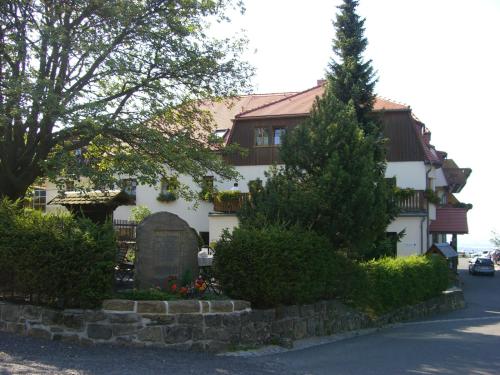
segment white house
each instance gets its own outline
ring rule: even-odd
[[[453,195],[462,189],[471,171],[459,168],[444,152],[437,151],[430,143],[430,132],[413,114],[409,106],[378,97],[373,109],[381,114],[385,135],[388,139],[386,178],[394,178],[398,187],[415,189],[415,195],[401,202],[402,212],[387,228],[387,233],[396,234],[404,230],[406,234],[397,245],[397,256],[423,254],[435,242],[444,242],[450,234],[456,247],[457,235],[467,233],[467,207],[459,202]],[[236,155],[226,158],[241,175],[241,179],[237,181],[213,182],[217,190],[231,190],[236,182],[241,193],[248,192],[247,182],[257,179],[265,180],[265,173],[272,164],[280,164],[279,148],[283,134],[295,126],[308,116],[315,98],[323,94],[324,86],[321,81],[317,86],[301,92],[260,95],[248,95],[235,99],[230,103],[216,103],[210,107],[217,125],[217,135],[222,136],[227,144],[238,144],[249,151],[245,156]],[[135,194],[135,205],[146,205],[152,212],[167,211],[177,214],[199,232],[206,241],[216,241],[224,228],[232,228],[239,223],[235,212],[238,208],[200,201],[197,206],[182,199],[166,202],[158,201],[157,197],[165,186],[150,186],[136,185],[132,178],[129,193]],[[131,206],[119,206],[114,213],[114,219],[129,219]],[[57,193],[56,189],[48,185],[45,200],[50,201]],[[181,176],[181,181],[196,190],[200,190],[188,176]]]

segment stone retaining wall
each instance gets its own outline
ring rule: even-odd
[[[390,323],[419,318],[464,307],[463,294],[461,290],[446,291],[442,296],[417,305],[400,309],[373,321],[366,315],[349,308],[336,301],[322,301],[311,305],[289,306],[266,310],[252,310],[249,303],[245,301],[147,301],[105,300],[101,310],[55,310],[37,306],[0,303],[0,330],[55,340],[85,344],[108,343],[148,346],[158,346],[186,350],[196,350],[217,352],[240,347],[258,346],[272,343],[291,346],[295,340],[313,336],[321,336],[379,326]]]

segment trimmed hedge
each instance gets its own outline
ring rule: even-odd
[[[355,306],[372,314],[379,315],[403,306],[416,304],[437,296],[448,287],[450,272],[446,262],[440,257],[411,256],[403,258],[384,258],[359,264],[360,272],[350,296]]]
[[[273,225],[263,228],[258,228],[245,226],[235,229],[232,234],[225,232],[216,246],[215,263],[215,275],[225,293],[231,298],[249,300],[254,307],[263,308],[278,306],[309,303],[323,299],[339,298],[351,305],[372,315],[379,315],[406,305],[412,305],[437,296],[448,287],[450,273],[445,261],[437,257],[414,256],[402,258],[384,258],[362,263],[356,262],[343,253],[333,251],[328,239],[314,232],[298,228],[286,229],[280,226]]]
[[[112,293],[116,246],[115,235],[111,224],[97,225],[86,219],[77,219],[69,215],[45,215],[39,212],[20,208],[18,204],[2,200],[0,204],[0,291],[5,295],[29,297],[34,302],[60,307],[93,307],[99,305],[101,301]]]
[[[214,260],[216,277],[220,283],[225,293],[232,298],[249,300],[254,307],[270,307],[280,305],[286,305],[308,303],[321,299],[332,298],[335,292],[331,282],[332,278],[330,265],[335,257],[327,238],[310,231],[306,231],[299,228],[285,229],[279,226],[270,226],[262,229],[252,228],[236,228],[231,235],[226,231],[216,246],[216,252]]]

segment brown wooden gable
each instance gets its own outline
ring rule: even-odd
[[[297,116],[289,117],[282,116],[278,117],[268,117],[245,119],[235,119],[230,137],[228,141],[229,144],[237,144],[248,151],[246,156],[236,155],[227,156],[226,159],[230,164],[238,166],[247,165],[269,165],[275,163],[280,164],[282,161],[279,156],[279,147],[271,145],[269,146],[255,146],[255,128],[261,127],[265,127],[269,129],[271,135],[274,128],[284,128],[289,131],[302,122],[306,118],[301,116]],[[422,144],[419,138],[414,119],[413,119],[409,110],[405,110],[397,111],[394,110],[390,111],[380,112],[381,118],[383,123],[384,135],[387,139],[387,159],[392,162],[411,161],[422,161],[426,160]]]
[[[423,147],[418,135],[415,121],[412,117],[410,111],[388,111],[381,113],[382,117],[384,135],[387,140],[387,160],[391,162],[416,161],[424,161],[426,158]]]
[[[282,117],[278,118],[269,118],[242,120],[235,120],[228,144],[237,144],[248,151],[245,156],[237,155],[226,156],[226,160],[233,165],[269,165],[274,163],[278,164],[282,162],[279,156],[279,146],[270,145],[268,146],[255,146],[255,129],[261,127],[268,128],[271,136],[275,128],[285,128],[288,132],[305,119],[302,117]]]

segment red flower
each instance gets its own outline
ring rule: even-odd
[[[177,288],[177,285],[176,284],[172,284],[170,288],[172,292],[176,292]]]
[[[180,294],[186,294],[188,292],[188,288],[186,287],[181,287],[179,291]]]

